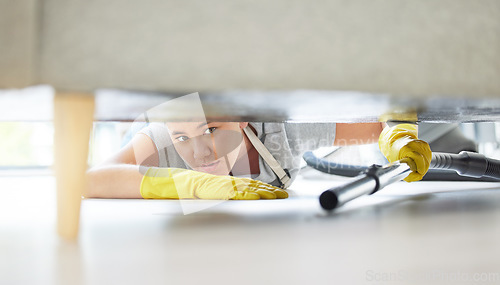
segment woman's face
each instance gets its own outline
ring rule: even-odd
[[[243,138],[242,128],[246,127],[248,123],[228,122],[177,122],[166,124],[176,150],[183,159],[193,170],[218,175],[228,175],[240,154],[241,147],[246,151]]]

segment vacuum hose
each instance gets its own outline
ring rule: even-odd
[[[489,182],[500,182],[498,166],[499,162],[476,153],[470,152],[462,152],[458,154],[439,153],[435,152],[429,170],[423,178],[422,181],[466,181]],[[308,151],[304,153],[303,158],[307,165],[321,172],[336,175],[351,177],[357,176],[364,171],[368,170],[369,166],[348,165],[326,160],[315,156],[313,152]],[[474,176],[465,174],[473,169],[483,170],[483,165],[487,165],[484,176]],[[452,160],[456,167],[462,166],[460,172],[455,172],[455,168],[450,168]],[[468,163],[473,164],[468,171],[464,168]],[[456,173],[464,173],[460,175]]]
[[[401,163],[397,162],[385,166],[373,165],[369,167],[365,167],[365,171],[361,173],[350,183],[346,185],[329,189],[323,192],[320,196],[320,204],[326,210],[332,210],[356,198],[367,194],[371,195],[387,185],[405,178],[410,170],[406,163]],[[459,175],[477,178],[487,177],[496,179],[492,181],[499,181],[500,177],[500,161],[494,159],[488,158],[481,154],[463,151],[458,154],[438,153],[433,153],[430,168],[439,169],[455,170]]]
[[[447,169],[454,170],[459,174],[463,176],[474,177],[476,178],[487,177],[500,179],[500,161],[485,157],[484,155],[472,152],[463,151],[458,154],[440,153],[433,153],[430,165],[430,168],[437,169]]]

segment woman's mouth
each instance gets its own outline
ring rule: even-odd
[[[220,160],[216,160],[218,161],[210,162],[212,163],[203,164],[196,168],[194,169],[197,171],[208,173],[212,173],[216,171],[217,168],[220,163]]]

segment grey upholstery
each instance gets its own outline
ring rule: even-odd
[[[161,0],[128,1],[112,0],[53,0],[33,1],[0,0],[0,88],[42,83],[53,85],[57,90],[91,91],[100,87],[158,91],[185,92],[232,89],[301,89],[353,90],[397,95],[426,97],[435,95],[480,97],[500,94],[500,2],[496,0],[442,0],[438,1],[362,0],[301,1],[295,0],[249,1],[216,0],[212,1],[194,0],[185,1]]]

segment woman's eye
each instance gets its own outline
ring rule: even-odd
[[[188,137],[186,136],[180,136],[176,138],[178,141],[183,142],[188,140]]]
[[[211,128],[207,128],[205,131],[205,134],[210,134],[214,132],[217,128],[218,127],[209,127]]]

